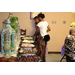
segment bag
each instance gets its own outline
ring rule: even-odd
[[[44,37],[44,41],[49,41],[50,40],[50,36],[49,35],[45,35]]]

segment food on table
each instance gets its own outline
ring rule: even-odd
[[[21,58],[17,61],[22,62],[39,62],[39,56],[35,55],[28,55],[27,57],[25,56],[21,56]]]
[[[25,35],[25,37],[31,37],[29,35]]]
[[[24,40],[21,42],[28,42],[29,44],[29,40]]]
[[[34,41],[30,41],[30,43],[34,43]]]
[[[33,43],[35,42],[32,40],[24,40],[21,42]]]
[[[21,39],[33,39],[33,37],[24,37]]]
[[[25,44],[20,45],[23,47],[35,47],[35,45],[27,43]]]
[[[36,53],[36,51],[32,49],[33,50],[24,50],[20,52],[22,53]]]

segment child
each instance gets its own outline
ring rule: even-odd
[[[35,24],[34,24],[36,29],[35,33],[33,35],[34,41],[35,39],[35,44],[37,44],[37,38],[38,40],[37,33],[37,24],[39,23],[38,16],[37,16],[35,17],[34,18]]]
[[[36,31],[37,29],[37,24],[39,23],[38,16],[36,16],[35,18],[34,16],[35,25]]]
[[[35,41],[39,40],[40,37],[36,37],[39,36],[40,36],[40,31],[39,29],[39,34],[37,35],[37,27],[38,29],[37,24],[38,24],[40,20],[41,23],[41,21],[37,15],[35,18],[34,16],[35,25],[36,31],[34,35],[32,36],[37,38],[35,40]],[[46,54],[44,55],[48,55],[48,45],[47,43],[46,50]],[[42,14],[41,14],[43,19],[43,17],[45,16]],[[49,29],[45,32],[47,33],[49,30]],[[38,43],[36,42],[35,42],[36,44]],[[41,43],[41,40],[40,41]]]
[[[37,16],[35,17],[34,18],[35,24],[34,24],[36,29],[35,33],[33,35],[34,38],[37,34],[37,24],[39,23],[38,16]]]
[[[47,32],[49,32],[51,29],[50,29],[50,26],[48,25],[48,22],[46,22],[44,19],[45,18],[45,15],[44,14],[38,14],[38,18],[40,22],[37,25],[38,26],[37,29],[39,31],[40,30],[40,33],[43,38],[44,41],[45,41],[45,46],[47,48],[46,44],[47,45],[47,41],[46,41],[47,39],[46,40],[44,39],[47,34]],[[44,55],[43,55],[43,62],[45,62],[45,54],[46,54],[46,52],[48,53],[48,49],[44,50]],[[46,51],[47,50],[47,51]]]

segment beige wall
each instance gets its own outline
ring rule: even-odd
[[[28,35],[32,35],[32,34],[34,31],[34,23],[33,25],[34,21],[32,20],[30,20],[30,12],[13,12],[13,14],[12,12],[13,16],[17,16],[19,20],[19,22],[20,28],[25,29],[27,29],[27,33]],[[3,26],[2,23],[4,20],[8,18],[9,13],[7,12],[0,12],[0,30],[1,30]]]
[[[70,12],[42,12],[45,14],[46,18],[45,19],[49,24],[51,28],[51,32],[49,32],[49,33],[51,37],[51,39],[48,43],[48,50],[51,51],[60,52],[61,50],[62,45],[64,44],[64,40],[65,38],[68,34],[70,28],[70,24],[72,20],[71,21],[72,17],[72,13]],[[27,29],[27,35],[32,35],[34,32],[35,31],[34,22],[33,20],[30,20],[30,12],[13,12],[13,16],[17,16],[19,18],[19,22],[20,28],[25,29]],[[2,26],[2,21],[6,19],[8,17],[9,13],[7,12],[0,12],[0,32],[2,30],[3,24]],[[52,20],[57,22],[55,23],[57,24],[52,24]],[[63,24],[64,19],[66,22],[66,24]]]
[[[46,18],[46,20],[49,24],[51,28],[51,32],[49,33],[51,37],[51,40],[49,41],[49,45],[48,48],[49,46],[49,51],[53,51],[58,52],[56,51],[61,51],[61,48],[64,43],[64,40],[67,35],[68,35],[70,27],[71,20],[72,14],[71,12],[51,12],[49,13],[48,12],[44,13],[46,16],[45,20]],[[52,24],[52,20],[56,20],[56,24]],[[64,19],[66,22],[66,24],[63,24]]]
[[[72,20],[70,21],[75,22],[75,12],[72,12]]]

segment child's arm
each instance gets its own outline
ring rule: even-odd
[[[48,24],[47,31],[47,32],[51,31],[51,29],[49,25]]]
[[[31,36],[34,37],[40,32],[40,31],[39,27],[38,26],[36,32]]]
[[[40,31],[40,29],[37,25],[37,33],[41,32]]]
[[[36,29],[37,23],[35,22],[34,24]]]

